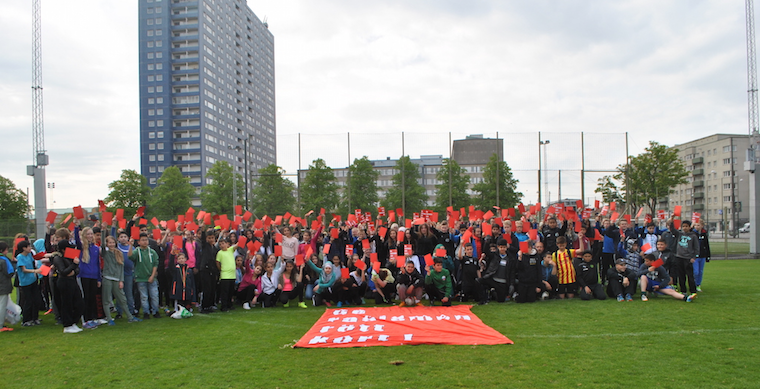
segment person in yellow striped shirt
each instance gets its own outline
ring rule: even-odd
[[[552,259],[556,265],[557,271],[557,276],[559,281],[558,290],[558,295],[560,299],[573,298],[577,290],[576,277],[575,269],[573,263],[573,259],[575,256],[575,250],[571,249],[567,249],[567,241],[564,235],[556,238],[557,250],[552,256]]]

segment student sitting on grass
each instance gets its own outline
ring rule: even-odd
[[[552,253],[544,251],[542,265],[542,281],[540,285],[542,292],[541,299],[544,300],[554,298],[556,297],[556,291],[558,286],[557,269],[556,265],[552,259],[553,255]],[[540,243],[543,248],[543,242],[536,242],[537,247]]]
[[[603,286],[599,284],[598,267],[598,262],[594,261],[592,253],[590,251],[586,251],[581,254],[582,260],[576,267],[577,279],[580,289],[580,296],[582,300],[590,300],[594,298],[605,301],[606,297]]]
[[[395,293],[395,280],[389,269],[385,268],[380,268],[378,272],[372,271],[371,280],[372,290],[376,305],[383,304],[392,304],[393,293]]]
[[[560,299],[573,298],[577,290],[576,277],[575,269],[573,265],[573,259],[575,256],[575,250],[567,249],[567,239],[563,236],[558,236],[556,240],[557,251],[553,255],[552,259],[556,265],[559,284],[557,290],[558,295]]]
[[[282,304],[284,308],[288,308],[290,300],[297,298],[299,298],[298,307],[303,308],[307,308],[304,302],[303,284],[302,282],[304,265],[297,269],[293,260],[287,260],[285,263],[284,271],[280,274],[277,287],[280,291],[279,296],[279,300]]]
[[[668,243],[663,239],[659,239],[656,244],[656,251],[652,253],[658,259],[662,259],[664,264],[663,266],[670,276],[670,285],[674,284],[677,272],[677,267],[675,263],[675,258],[668,246]]]
[[[678,293],[669,285],[670,277],[663,266],[655,266],[655,257],[651,254],[647,254],[644,258],[644,262],[641,266],[639,273],[640,278],[641,296],[641,301],[648,301],[647,292],[651,292],[670,296],[688,302],[692,302],[697,296],[696,292],[690,295]]]
[[[431,272],[431,266],[427,264],[426,268],[427,274],[425,278],[425,291],[428,295],[432,307],[436,300],[440,300],[443,306],[451,306],[451,299],[452,289],[451,276],[449,270],[443,268],[443,261],[441,257],[435,257]]]
[[[396,288],[400,301],[399,307],[415,306],[419,304],[423,293],[423,279],[421,274],[416,270],[414,262],[408,259],[403,269],[398,275]]]
[[[331,288],[340,277],[339,270],[336,273],[334,266],[331,262],[325,261],[322,268],[317,267],[312,261],[306,261],[306,263],[313,271],[317,273],[318,277],[313,289],[313,297],[312,295],[313,306],[318,306],[324,304],[329,307],[331,306],[332,292]]]
[[[275,265],[268,261],[264,267],[265,271],[261,278],[262,291],[261,300],[263,308],[274,307],[279,297],[280,292],[279,285],[279,278],[281,274],[285,269],[285,265],[284,265],[281,257],[278,257]]]
[[[607,292],[610,297],[616,297],[618,302],[625,300],[632,301],[632,294],[634,293],[637,281],[637,273],[627,268],[626,262],[622,259],[618,259],[615,263],[615,267],[607,271],[607,278],[609,283]]]

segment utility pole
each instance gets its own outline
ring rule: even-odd
[[[45,149],[44,142],[42,79],[41,23],[41,13],[40,0],[33,0],[33,51],[32,74],[33,78],[32,89],[33,114],[32,119],[33,145],[34,143],[33,165],[27,165],[27,174],[34,177],[34,192],[35,200],[34,205],[36,224],[36,238],[45,237],[45,221],[47,212],[45,167],[48,163],[48,156]]]
[[[747,152],[744,169],[749,172],[749,197],[750,243],[750,254],[760,254],[760,232],[757,227],[760,221],[760,208],[757,203],[759,199],[757,194],[760,190],[760,181],[757,177],[757,151],[760,144],[760,136],[758,132],[758,97],[755,38],[754,17],[754,0],[745,0],[746,18],[747,60],[748,100],[748,120],[750,140],[750,146]],[[732,175],[732,189],[734,178]]]

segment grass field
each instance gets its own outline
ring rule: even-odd
[[[749,251],[749,240],[744,242],[728,242],[727,244],[728,252],[729,256],[736,255],[748,255]],[[724,257],[726,246],[723,240],[710,240],[710,246],[712,257],[716,258],[720,258]]]
[[[709,262],[699,299],[690,304],[664,297],[650,298],[650,302],[582,301],[550,301],[521,305],[512,303],[477,306],[472,309],[484,322],[514,341],[515,345],[487,346],[413,346],[340,349],[294,349],[290,347],[320,316],[325,308],[282,308],[201,315],[182,321],[165,318],[130,324],[121,319],[114,328],[107,326],[77,334],[65,334],[47,318],[41,326],[0,333],[0,371],[4,388],[43,387],[156,387],[343,388],[554,387],[622,387],[755,388],[760,380],[760,314],[758,308],[760,293],[756,280],[760,265],[759,260],[731,260]],[[404,360],[403,365],[389,365],[389,361]]]

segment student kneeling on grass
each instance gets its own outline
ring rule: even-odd
[[[397,278],[397,292],[400,302],[399,307],[414,306],[420,304],[423,292],[423,279],[421,274],[416,270],[414,261],[408,260],[403,269],[399,274]],[[407,297],[411,300],[407,304]]]
[[[686,302],[691,302],[698,295],[695,293],[689,295],[678,293],[669,285],[670,277],[662,264],[655,264],[655,256],[651,254],[647,254],[644,258],[644,264],[642,264],[639,273],[640,277],[641,297],[641,301],[648,301],[647,291],[664,295],[668,295]]]
[[[605,301],[606,297],[603,286],[599,284],[598,269],[598,262],[594,261],[592,253],[590,251],[586,251],[582,253],[581,252],[582,260],[576,267],[577,281],[580,288],[580,296],[582,300],[590,300],[594,298]]]
[[[632,301],[632,295],[635,291],[637,275],[632,270],[628,269],[625,260],[619,258],[615,263],[615,267],[607,270],[607,278],[609,283],[607,292],[610,297],[616,297],[618,302],[625,300]]]
[[[426,268],[427,274],[425,278],[425,291],[429,297],[431,305],[434,305],[436,300],[440,300],[443,306],[451,306],[451,297],[452,291],[451,276],[449,270],[443,268],[443,259],[440,257],[435,257],[431,272],[431,266],[427,264]]]
[[[330,300],[331,300],[333,294],[331,288],[340,277],[339,271],[335,271],[333,263],[325,260],[322,268],[317,267],[312,261],[306,261],[306,263],[317,275],[317,280],[313,288],[313,297],[312,295],[313,306],[318,306],[324,304],[329,307],[331,306]]]

